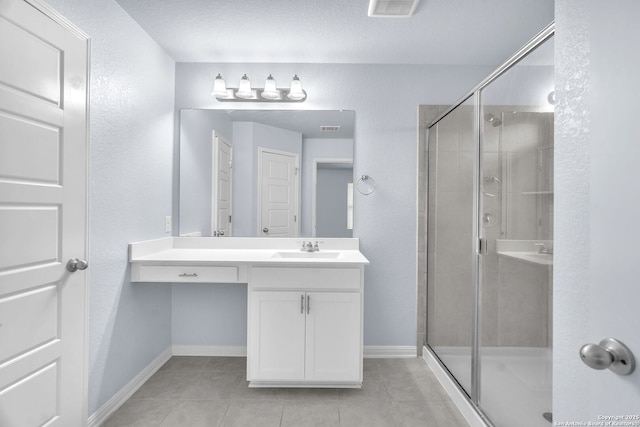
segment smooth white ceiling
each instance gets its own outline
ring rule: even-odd
[[[369,0],[116,0],[177,62],[295,63],[337,63],[499,65],[554,19],[554,0],[422,0],[411,18],[371,18],[367,16]]]

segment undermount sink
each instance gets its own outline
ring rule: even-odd
[[[302,258],[313,259],[330,259],[334,259],[339,257],[341,253],[339,252],[307,252],[300,251],[296,252],[277,252],[272,255],[272,258],[291,258],[298,259]]]

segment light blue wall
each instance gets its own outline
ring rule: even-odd
[[[88,328],[89,402],[88,413],[92,414],[171,344],[171,288],[167,285],[129,283],[127,244],[134,241],[164,237],[164,217],[172,213],[172,170],[175,62],[112,0],[50,0],[51,6],[91,37],[90,121],[89,268],[89,323]]]
[[[355,195],[354,237],[360,238],[362,252],[372,262],[365,270],[365,345],[402,346],[416,345],[416,194],[417,106],[421,104],[449,104],[455,101],[492,71],[492,66],[435,66],[331,64],[234,64],[178,63],[176,67],[176,108],[255,109],[254,104],[229,103],[221,104],[210,95],[213,76],[221,73],[230,80],[245,73],[256,76],[272,74],[276,77],[298,74],[309,96],[304,104],[265,104],[265,108],[355,110],[356,132],[354,140],[354,176],[370,175],[377,181],[377,190],[370,196]],[[174,298],[180,298],[181,304],[193,307],[191,314],[198,310],[209,311],[226,297],[225,291],[178,288],[174,286]],[[224,336],[243,337],[246,333],[244,324],[216,324],[211,316],[200,327],[213,332],[203,341],[184,344],[224,344]],[[188,337],[188,331],[177,331],[182,327],[195,327],[182,321],[174,309],[173,333]],[[246,304],[230,297],[228,305],[234,305],[233,312],[246,313]]]
[[[348,183],[353,183],[353,169],[340,169],[318,168],[317,173],[317,207],[316,226],[317,236],[346,237],[352,237],[352,230],[347,228],[347,205]]]
[[[333,139],[307,138],[303,140],[302,167],[302,189],[312,188],[312,179],[314,164],[314,159],[340,158],[343,159],[353,158],[353,139]],[[312,206],[312,191],[303,191],[301,195],[301,236],[312,236],[311,226]]]

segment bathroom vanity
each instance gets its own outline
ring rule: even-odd
[[[200,283],[248,283],[247,379],[252,387],[361,387],[362,379],[364,266],[370,262],[360,253],[358,238],[324,238],[319,241],[319,251],[301,250],[303,238],[210,238],[170,237],[155,240],[130,244],[131,282]]]

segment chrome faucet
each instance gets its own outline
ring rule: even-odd
[[[303,241],[300,250],[303,251],[310,252],[314,252],[319,251],[319,248],[317,240],[314,245],[311,241],[307,242]]]
[[[533,245],[540,247],[539,248],[538,253],[541,254],[548,254],[552,255],[553,253],[553,246],[547,246],[543,243],[537,243]]]

